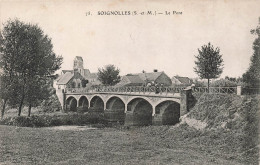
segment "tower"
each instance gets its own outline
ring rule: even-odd
[[[83,60],[81,56],[76,56],[74,60],[73,70],[76,71],[77,71],[82,75],[84,75],[84,73]]]

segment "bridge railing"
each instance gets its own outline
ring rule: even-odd
[[[100,92],[105,93],[103,92],[112,93],[124,93],[141,94],[149,94],[147,95],[155,94],[168,95],[172,95],[176,93],[180,93],[186,87],[157,87],[151,86],[153,87],[132,86],[127,86],[129,87],[104,87],[86,88],[68,88],[64,91],[67,93],[98,93]]]
[[[231,94],[237,94],[237,87],[209,87],[209,93],[216,93]],[[208,92],[208,88],[206,87],[192,87],[192,91],[196,93],[204,93]]]

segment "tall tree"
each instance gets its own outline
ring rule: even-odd
[[[22,22],[16,19],[17,20],[10,20],[5,24],[2,32],[3,36],[3,41],[1,53],[2,53],[2,63],[1,67],[3,71],[3,75],[7,76],[11,84],[8,90],[13,90],[17,97],[15,98],[9,98],[11,103],[19,102],[18,107],[18,116],[20,116],[22,108],[25,102],[29,104],[27,105],[29,106],[35,103],[42,97],[40,94],[44,93],[42,90],[45,84],[45,80],[49,78],[53,75],[55,71],[59,69],[62,62],[62,57],[56,55],[53,51],[53,46],[51,40],[48,36],[44,34],[40,27],[37,25],[30,24]],[[19,81],[12,81],[12,79],[17,80]]]
[[[196,61],[195,60],[196,67],[194,67],[194,71],[196,72],[201,79],[207,79],[208,81],[208,93],[209,91],[209,87],[210,79],[218,78],[221,74],[223,71],[223,62],[222,55],[220,55],[220,50],[217,46],[217,48],[214,48],[209,42],[208,45],[205,45],[200,48],[202,49],[198,49],[199,54],[196,57],[195,55]]]
[[[246,73],[244,73],[242,77],[243,77],[243,81],[249,85],[253,87],[259,87],[260,85],[260,50],[260,19],[259,17],[259,22],[257,27],[255,28],[257,29],[252,29],[251,32],[252,34],[257,36],[258,37],[254,40],[252,48],[253,48],[253,54],[251,58],[251,62],[249,67]]]
[[[24,102],[28,107],[28,116],[32,115],[31,114],[31,108],[34,107],[41,105],[42,101],[47,99],[52,96],[50,81],[52,81],[48,79],[44,79],[36,78],[29,81],[28,82],[28,86],[29,86],[26,91],[26,97]]]
[[[120,81],[121,77],[119,75],[120,70],[113,65],[108,65],[106,66],[104,67],[106,68],[99,68],[98,71],[98,78],[102,83],[102,84],[111,86],[116,84]]]
[[[17,98],[16,92],[19,91],[18,85],[15,85],[14,87],[15,82],[17,82],[17,78],[16,80],[12,79],[6,75],[1,75],[0,78],[0,92],[1,108],[1,119],[3,119],[5,111],[5,108],[8,102],[13,101],[12,104],[16,104],[17,106],[17,102],[14,102],[15,99],[11,100],[8,99],[11,98]]]

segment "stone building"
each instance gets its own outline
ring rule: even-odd
[[[73,62],[73,70],[62,70],[60,76],[54,81],[53,85],[56,90],[56,95],[57,95],[60,102],[61,104],[63,101],[63,95],[62,91],[67,88],[81,88],[85,85],[83,85],[84,82],[88,84],[85,84],[89,87],[93,85],[100,85],[101,83],[98,79],[97,73],[92,73],[88,70],[90,69],[84,69],[83,64],[83,58],[79,56],[76,56]]]
[[[92,73],[88,70],[90,69],[84,69],[83,62],[83,58],[79,56],[76,56],[73,62],[73,70],[62,70],[60,75],[56,80],[54,84],[54,86],[57,90],[61,90],[67,88],[80,88],[84,86],[82,80],[86,80],[88,82],[88,86],[93,85],[98,85],[102,83],[98,80],[98,78],[97,73]]]
[[[116,84],[117,87],[126,86],[143,86],[145,84],[145,80],[144,82],[140,77],[141,76],[135,75],[125,75],[127,76],[123,76],[121,80],[118,84]]]
[[[192,79],[191,79],[187,77],[176,76],[172,77],[171,81],[172,79],[172,84],[175,85],[192,85],[193,83]]]
[[[144,73],[130,74],[122,77],[122,80],[115,86],[141,86],[154,85],[156,84],[164,86],[169,86],[173,83],[172,82],[169,76],[164,73],[163,71],[161,72],[157,72],[157,70],[154,70],[154,72]]]

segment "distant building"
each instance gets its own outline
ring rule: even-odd
[[[191,79],[187,77],[174,76],[173,78],[172,76],[172,84],[175,85],[173,84],[180,85],[189,85],[193,84],[193,83],[192,79]]]
[[[117,86],[143,86],[145,84],[145,80],[144,82],[138,75],[125,75],[127,76],[123,76],[121,80],[118,84],[115,85]]]
[[[59,90],[61,89],[70,88],[78,88],[83,87],[82,82],[83,79],[87,80],[89,84],[88,85],[88,86],[93,85],[98,85],[102,83],[98,80],[98,78],[97,73],[90,73],[89,69],[84,69],[83,64],[83,58],[79,56],[76,56],[73,62],[73,70],[63,70],[61,71],[61,75],[57,78],[55,84],[54,82],[54,87]]]
[[[170,77],[168,76],[163,72],[157,72],[157,70],[153,71],[155,72],[145,73],[130,74],[122,77],[122,80],[115,86],[141,86],[154,85],[156,84],[166,86],[170,86],[172,83]]]

